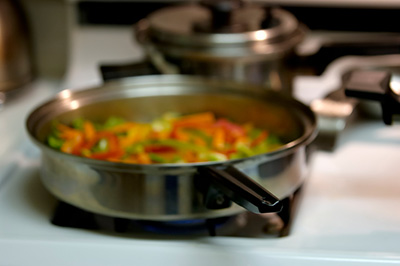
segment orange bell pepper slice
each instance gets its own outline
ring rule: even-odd
[[[214,131],[212,142],[212,146],[218,150],[222,150],[225,146],[226,134],[224,130],[225,129],[218,127],[220,128],[216,128],[215,133]]]
[[[205,113],[201,113],[190,115],[184,116],[174,121],[174,126],[179,127],[185,127],[211,124],[215,123],[215,117],[213,113],[211,112],[203,112]]]

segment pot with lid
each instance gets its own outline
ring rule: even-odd
[[[136,38],[143,46],[151,62],[161,74],[193,74],[226,80],[252,83],[265,86],[274,90],[291,91],[292,74],[287,64],[287,60],[292,56],[295,47],[302,41],[305,34],[305,29],[291,13],[280,9],[273,9],[239,1],[221,0],[217,1],[202,1],[198,4],[193,4],[169,7],[154,12],[135,26]]]

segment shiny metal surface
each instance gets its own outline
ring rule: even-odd
[[[206,22],[212,19],[209,10],[201,6],[195,5],[183,5],[183,6],[164,8],[149,15],[147,19],[148,23],[150,37],[154,38],[156,42],[178,45],[183,48],[181,55],[193,48],[198,47],[197,51],[210,53],[214,52],[222,52],[226,55],[235,56],[240,56],[237,54],[229,54],[223,50],[240,51],[239,49],[231,50],[235,44],[237,48],[243,48],[242,53],[248,55],[255,52],[250,49],[253,44],[268,45],[276,50],[281,49],[278,45],[273,46],[273,44],[281,44],[292,39],[293,35],[300,34],[300,24],[294,16],[285,10],[279,9],[272,10],[272,15],[275,21],[269,28],[262,28],[261,24],[265,12],[262,8],[253,6],[249,7],[244,7],[236,11],[235,16],[240,18],[240,21],[247,26],[243,32],[229,33],[205,33],[196,31],[195,25],[200,22]],[[269,49],[265,49],[265,53],[274,52]],[[210,50],[205,50],[200,48],[207,48]],[[217,48],[223,48],[218,51]]]
[[[280,199],[287,197],[303,183],[307,170],[306,147],[316,134],[316,123],[314,115],[310,109],[297,101],[259,87],[246,85],[246,92],[241,84],[205,80],[198,77],[160,75],[137,77],[108,83],[101,87],[77,92],[63,91],[54,99],[42,105],[32,112],[27,121],[27,129],[32,139],[41,149],[43,156],[41,172],[42,181],[49,191],[62,200],[79,207],[93,212],[118,217],[155,220],[177,220],[195,218],[221,217],[244,211],[244,209],[234,204],[229,208],[217,210],[207,210],[203,204],[204,196],[199,187],[202,182],[201,176],[197,175],[197,167],[212,165],[219,167],[233,165],[265,187]],[[239,160],[205,163],[148,165],[126,164],[94,160],[65,154],[50,148],[44,142],[54,119],[67,123],[79,116],[98,121],[114,115],[136,120],[149,120],[167,111],[175,111],[183,113],[206,111],[213,111],[217,115],[231,118],[239,122],[251,121],[280,135],[287,143],[279,150]]]
[[[205,8],[193,5],[161,9],[138,23],[135,28],[136,39],[142,44],[149,58],[162,74],[193,74],[225,80],[254,83],[279,91],[283,91],[290,95],[292,84],[293,74],[288,65],[287,59],[293,56],[295,47],[303,40],[306,31],[303,25],[289,12],[279,9],[273,9],[271,13],[274,23],[268,28],[260,27],[264,9],[250,7],[239,11],[237,16],[242,17],[248,27],[248,31],[236,33],[199,33],[194,30],[194,25],[198,22],[210,20],[210,15]]]
[[[24,15],[17,2],[10,0],[2,0],[0,3],[0,92],[5,92],[20,88],[32,79],[32,65],[30,54],[28,31]]]
[[[320,150],[333,151],[335,147],[337,139],[340,134],[351,120],[356,108],[358,104],[358,100],[346,97],[342,87],[330,93],[321,99],[316,99],[311,102],[310,107],[317,116],[318,128],[319,133],[315,142]]]

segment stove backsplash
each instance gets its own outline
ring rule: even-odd
[[[400,24],[396,21],[400,13],[400,5],[389,5],[387,4],[379,6],[379,3],[384,3],[387,1],[377,1],[376,6],[348,5],[333,4],[329,6],[329,1],[325,1],[325,5],[320,4],[321,1],[307,1],[307,5],[299,1],[247,1],[268,6],[278,6],[292,12],[299,20],[305,24],[312,30],[350,31],[375,32],[400,32]],[[175,5],[190,2],[197,2],[188,0],[154,1],[114,1],[110,0],[106,1],[89,1],[78,1],[76,7],[77,9],[79,22],[83,24],[108,24],[127,25],[135,23],[139,20],[155,10],[171,5]]]

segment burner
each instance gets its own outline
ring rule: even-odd
[[[165,236],[224,236],[257,237],[274,236],[282,237],[289,235],[291,226],[293,221],[299,200],[301,189],[299,189],[292,195],[282,200],[283,206],[283,210],[278,213],[256,214],[245,211],[239,215],[223,217],[204,219],[181,220],[175,221],[159,221],[137,220],[111,217],[93,213],[81,209],[64,202],[60,201],[56,207],[51,220],[52,224],[63,227],[102,231],[125,234],[129,233]]]
[[[161,222],[155,221],[134,221],[135,225],[144,230],[150,232],[158,234],[169,235],[171,234],[176,235],[205,235],[216,236],[217,229],[229,223],[231,219],[234,219],[234,217],[221,217],[223,218],[205,219],[199,219],[176,221]]]

